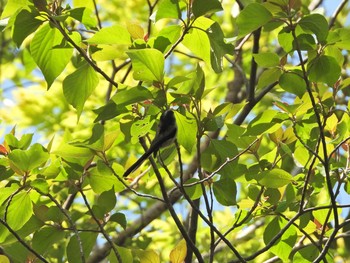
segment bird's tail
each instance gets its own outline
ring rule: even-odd
[[[127,169],[123,175],[123,177],[127,177],[127,176],[138,168],[152,153],[154,151],[153,147],[150,147],[134,164]]]

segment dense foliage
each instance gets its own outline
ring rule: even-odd
[[[350,257],[350,201],[350,159],[349,70],[350,30],[345,24],[349,11],[346,0],[340,2],[332,16],[326,16],[321,1],[295,0],[240,1],[198,0],[67,1],[25,0],[0,0],[1,24],[0,74],[2,90],[0,164],[0,262],[98,262],[105,259],[109,262],[289,262],[343,262]],[[162,151],[157,158],[151,158],[127,178],[121,176],[147,149],[155,135],[160,113],[169,108],[174,109],[178,128],[177,142]]]

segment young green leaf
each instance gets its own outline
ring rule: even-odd
[[[315,34],[319,42],[321,43],[325,41],[327,37],[328,33],[328,23],[324,16],[320,14],[312,14],[302,18],[298,23],[303,30],[307,32],[311,32]]]
[[[176,112],[175,111],[175,115],[178,128],[177,141],[178,139],[179,144],[183,146],[187,151],[187,152],[191,153],[192,149],[196,142],[197,127],[196,123],[194,119],[189,119],[185,116]]]
[[[271,67],[279,66],[279,57],[277,54],[273,53],[260,53],[258,54],[253,54],[254,59],[259,66],[262,67],[266,68]]]
[[[308,65],[308,71],[310,80],[314,82],[323,82],[329,85],[330,86],[334,85],[335,83],[339,78],[341,73],[341,69],[335,58],[330,56],[323,55],[319,57],[318,57],[311,61]]]
[[[249,33],[253,32],[255,30],[264,25],[272,19],[272,15],[266,7],[259,3],[251,3],[246,6],[239,14],[236,20],[239,32],[238,37],[242,37]]]
[[[12,36],[13,39],[18,47],[20,47],[24,39],[37,30],[37,28],[44,22],[35,18],[40,15],[34,8],[30,8],[29,10],[25,9],[23,9],[16,15],[15,20],[13,25]]]
[[[153,99],[153,96],[149,89],[146,88],[142,86],[135,86],[137,87],[133,87],[121,90],[117,93],[111,98],[118,106],[125,106],[130,105],[134,103],[139,103],[148,100]]]
[[[32,201],[31,200],[28,192],[22,191],[14,196],[12,199],[7,212],[7,222],[12,229],[14,230],[18,230],[29,220],[32,215],[33,211]]]
[[[92,93],[96,87],[99,81],[97,74],[94,70],[89,64],[85,63],[84,65],[80,67],[74,72],[66,77],[63,82],[63,91],[65,96],[67,100],[77,111],[79,117],[80,117],[85,103],[88,98]]]
[[[34,144],[27,150],[16,149],[9,153],[8,157],[12,164],[13,165],[23,172],[29,172],[34,169],[37,168],[47,161],[49,157],[48,153],[40,144],[36,143],[37,144]]]
[[[301,98],[305,93],[306,91],[306,85],[304,79],[296,72],[285,72],[280,76],[279,81],[280,86],[286,91],[296,95]]]
[[[181,13],[179,0],[164,0],[160,2],[159,7],[156,13],[155,17],[155,21],[157,21],[163,18],[181,18]]]
[[[33,58],[36,63],[41,70],[44,76],[48,86],[48,90],[50,88],[53,82],[61,73],[64,69],[68,63],[73,53],[73,49],[70,45],[65,42],[64,38],[57,28],[53,28],[48,24],[46,24],[37,31],[31,43],[30,47],[30,51]],[[69,36],[76,42],[80,41],[80,34],[76,33],[73,33]]]
[[[279,188],[284,186],[292,182],[293,178],[292,175],[285,171],[281,169],[275,168],[275,169],[264,171],[257,175],[257,181],[262,185],[269,188]]]
[[[105,27],[100,30],[100,31],[96,32],[94,36],[87,40],[88,43],[95,44],[108,44],[131,45],[131,37],[127,29],[123,27],[118,25],[113,25],[115,26]]]
[[[222,178],[218,181],[214,182],[213,187],[214,194],[217,199],[219,203],[225,206],[232,206],[237,204],[236,200],[237,190],[236,182],[232,179],[227,177],[223,178]]]
[[[128,55],[131,59],[132,64],[134,72],[133,75],[135,80],[149,81],[151,82],[155,81],[158,82],[162,82],[164,77],[164,57],[162,53],[158,50],[154,49],[143,49],[141,50],[131,50],[127,52]]]
[[[67,246],[67,257],[69,262],[83,263],[82,262],[80,251],[80,248],[76,234],[70,238],[70,239]],[[81,232],[79,234],[81,242],[82,242],[83,251],[85,258],[90,254],[94,246],[98,235],[97,233]]]
[[[209,13],[214,13],[222,10],[222,8],[221,3],[217,0],[194,0],[192,6],[192,11],[195,17],[199,17]]]

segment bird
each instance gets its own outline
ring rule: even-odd
[[[157,153],[158,153],[159,149],[170,145],[176,140],[177,130],[177,126],[175,117],[174,112],[171,108],[162,113],[157,129],[156,135],[151,144],[149,148],[139,159],[124,172],[123,177],[127,177],[131,173],[137,169],[147,158],[153,154],[153,157],[156,157]]]

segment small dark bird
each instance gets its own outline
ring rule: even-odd
[[[177,127],[176,120],[172,109],[167,110],[161,115],[159,124],[157,128],[157,133],[148,150],[130,167],[124,173],[123,177],[127,176],[135,170],[153,153],[153,155],[155,158],[160,148],[168,146],[175,141],[177,132]]]

